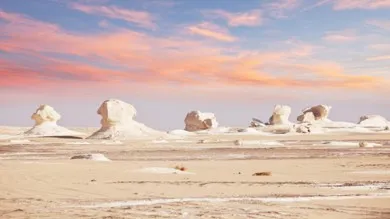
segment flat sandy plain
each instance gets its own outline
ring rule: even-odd
[[[67,138],[32,138],[27,140],[0,140],[0,218],[99,218],[104,219],[139,218],[264,218],[299,219],[303,218],[322,219],[358,219],[362,218],[379,219],[390,219],[390,132],[374,134],[347,134],[287,136],[283,135],[269,136],[243,135],[201,135],[166,141],[140,140],[115,142]],[[356,146],[336,145],[314,145],[326,140],[356,142],[362,140],[384,144],[383,146],[370,148],[360,148]],[[235,146],[233,140],[276,140],[285,146]],[[88,160],[71,160],[70,157],[87,153],[101,153],[113,161],[103,162]],[[13,134],[24,130],[19,128],[2,127],[0,134]],[[185,171],[168,172],[176,166],[186,167]],[[257,172],[271,172],[270,176],[252,176]],[[76,130],[90,133],[95,129]]]

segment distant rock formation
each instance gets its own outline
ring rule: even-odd
[[[379,115],[364,115],[366,116],[361,116],[359,121],[358,124],[365,127],[386,127],[390,125],[390,122],[385,118]]]
[[[295,132],[299,133],[308,134],[306,133],[311,133],[311,129],[310,125],[300,124],[294,126]]]
[[[328,118],[328,116],[332,107],[331,106],[323,105],[317,105],[303,110],[301,115],[297,117],[297,119],[299,122],[306,123],[310,123],[316,121],[330,121]]]
[[[205,130],[218,127],[218,123],[214,114],[212,113],[203,113],[199,111],[190,111],[186,116],[184,121],[185,123],[185,128],[184,130],[192,132],[194,131],[198,131]]]
[[[103,102],[99,108],[97,112],[102,117],[101,122],[101,128],[90,136],[87,138],[92,139],[104,139],[123,140],[130,139],[138,137],[160,137],[168,134],[155,130],[133,120],[137,113],[136,109],[132,105],[117,99],[110,99]]]
[[[37,136],[79,136],[84,134],[78,132],[72,131],[68,129],[57,125],[57,121],[61,119],[61,115],[57,112],[54,109],[54,108],[48,105],[41,105],[31,117],[31,119],[35,121],[35,123],[34,127],[24,133],[24,135]]]
[[[266,127],[264,126],[268,125],[268,123],[264,123],[264,122],[258,119],[254,118],[252,118],[252,122],[251,122],[249,127],[253,128],[260,127]]]
[[[272,125],[277,125],[290,124],[289,117],[291,113],[291,107],[284,105],[276,105],[273,112],[272,116],[269,119],[269,124]]]

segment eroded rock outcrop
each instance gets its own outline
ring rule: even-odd
[[[364,116],[361,116],[359,121],[358,124],[365,127],[386,127],[390,126],[390,122],[385,118],[379,115],[368,115]]]
[[[273,112],[272,116],[269,119],[269,124],[271,125],[275,125],[290,124],[289,117],[291,113],[291,107],[284,105],[276,105]]]
[[[166,133],[158,131],[148,127],[143,124],[133,120],[137,113],[136,109],[132,105],[117,99],[110,99],[103,102],[99,108],[97,112],[102,117],[101,122],[101,128],[90,136],[87,138],[92,139],[105,139],[124,140],[133,138],[138,137],[160,137],[166,135]]]
[[[303,110],[301,115],[297,117],[297,119],[299,122],[306,123],[310,123],[316,121],[330,121],[328,118],[328,116],[332,107],[331,106],[323,105],[319,105],[311,107],[310,107]]]
[[[253,117],[249,127],[254,128],[261,127],[265,127],[267,124],[258,119],[254,118]]]
[[[24,135],[45,136],[75,136],[75,137],[83,135],[83,134],[78,132],[72,131],[68,129],[61,126],[57,125],[57,121],[61,119],[61,115],[57,112],[54,109],[54,108],[48,105],[41,105],[36,111],[36,112],[32,114],[31,119],[35,121],[35,123],[34,127],[24,133]]]
[[[185,123],[185,130],[190,132],[197,131],[205,130],[218,127],[218,123],[214,114],[212,113],[203,113],[199,111],[190,111],[186,116],[184,121]]]

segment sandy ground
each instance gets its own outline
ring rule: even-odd
[[[352,219],[358,218],[390,219],[390,134],[344,134],[331,135],[269,136],[241,135],[202,135],[164,141],[140,140],[119,142],[64,138],[0,139],[0,218],[100,218],[104,219],[125,218],[280,218],[284,219],[295,218],[331,219],[335,218]],[[364,148],[342,145],[317,145],[323,141],[357,141],[364,140],[384,144],[380,147]],[[238,139],[245,140],[277,140],[285,146],[246,145],[236,146],[233,142]],[[87,153],[101,153],[111,160],[107,162],[88,160],[71,160],[70,157]],[[0,134],[18,134],[23,129],[2,127]],[[271,172],[270,176],[253,176],[257,172]],[[186,167],[186,171],[174,170],[176,166]],[[83,130],[89,132],[94,129]]]

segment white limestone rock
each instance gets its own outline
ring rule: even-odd
[[[79,137],[83,135],[83,133],[72,131],[68,129],[61,126],[57,125],[57,121],[61,119],[61,115],[53,109],[55,108],[48,105],[41,105],[31,117],[31,119],[35,121],[34,127],[24,133],[24,135],[31,136],[70,136]]]
[[[196,131],[207,130],[212,128],[216,128],[218,127],[218,123],[214,114],[212,113],[203,113],[199,111],[190,111],[186,116],[184,121],[185,123],[185,128],[184,130],[192,132]]]
[[[252,122],[251,122],[249,127],[254,128],[261,127],[265,127],[266,125],[266,123],[265,123],[260,120],[256,118],[252,118]]]
[[[303,124],[299,125],[294,126],[296,132],[299,133],[308,134],[306,133],[311,133],[311,126]]]
[[[390,122],[385,118],[379,115],[367,115],[365,116],[361,116],[359,122],[357,123],[361,126],[366,127],[386,127],[390,125]]]
[[[306,123],[310,123],[316,121],[321,121],[328,122],[330,121],[328,118],[330,111],[332,107],[331,106],[323,105],[319,105],[311,107],[310,107],[303,110],[301,115],[297,117],[297,119],[299,122]]]
[[[101,128],[90,136],[89,135],[88,139],[100,139],[123,140],[144,137],[160,137],[168,134],[150,128],[143,124],[133,120],[136,115],[137,111],[132,105],[117,99],[110,99],[103,102],[99,108],[97,112],[102,117],[101,122]]]
[[[282,105],[276,105],[274,109],[273,113],[269,120],[269,124],[272,125],[277,125],[290,124],[289,117],[291,113],[291,108],[290,106]]]
[[[259,131],[264,133],[281,134],[295,133],[296,132],[295,128],[293,124],[282,124],[278,125],[269,125],[265,127],[261,128],[259,128]]]

